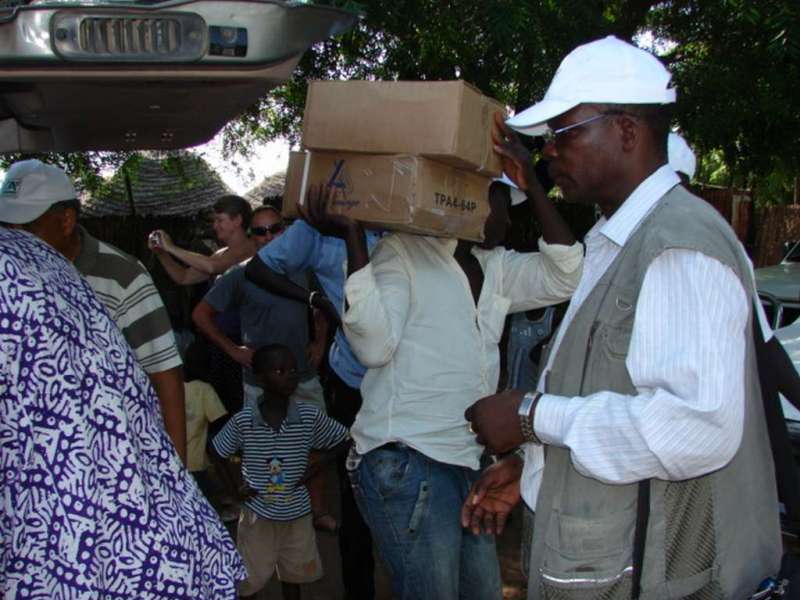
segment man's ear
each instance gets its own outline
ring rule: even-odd
[[[632,152],[641,141],[642,137],[641,123],[636,119],[628,115],[624,114],[618,117],[616,121],[620,131],[621,136],[622,150],[627,153]]]

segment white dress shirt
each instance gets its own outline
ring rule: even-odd
[[[397,233],[380,240],[368,265],[348,278],[345,289],[349,307],[343,320],[343,329],[357,357],[368,369],[361,386],[363,404],[350,431],[361,455],[387,442],[402,442],[437,461],[477,469],[481,451],[464,418],[464,410],[481,397],[495,393],[499,375],[499,342],[507,314],[561,302],[570,297],[580,276],[583,251],[579,242],[572,246],[550,245],[540,240],[540,253],[517,253],[499,248],[488,251],[476,247],[471,251],[482,267],[485,279],[476,307],[466,275],[453,256],[457,241]]]
[[[631,396],[605,391],[574,398],[545,394],[537,405],[534,427],[543,443],[569,448],[574,467],[584,475],[609,483],[629,483],[648,478],[679,480],[703,475],[729,463],[738,448],[743,433],[745,340],[748,317],[748,295],[734,272],[718,261],[694,250],[673,249],[665,251],[648,266],[640,291],[626,365],[637,393]],[[538,386],[540,392],[563,336],[574,315],[635,230],[666,192],[680,182],[677,176],[666,164],[641,183],[608,221],[602,217],[586,236],[587,253],[582,278],[566,313]],[[544,465],[543,446],[527,444],[521,491],[528,506],[535,508]]]

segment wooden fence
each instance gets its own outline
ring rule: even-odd
[[[754,263],[756,267],[766,266],[777,264],[782,259],[784,242],[795,240],[800,240],[800,205],[786,205],[782,206],[772,206],[761,209],[757,217],[757,233],[755,238],[754,257]]]

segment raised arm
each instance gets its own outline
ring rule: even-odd
[[[495,116],[495,124],[492,131],[495,152],[500,156],[505,172],[526,195],[532,216],[540,225],[544,240],[549,244],[556,244],[570,246],[575,243],[575,239],[569,227],[548,198],[536,174],[530,153],[521,142],[517,134],[504,123],[501,115],[498,112]]]
[[[328,208],[338,192],[333,186],[311,186],[308,193],[306,207],[298,206],[299,211],[305,220],[323,234],[344,239],[347,250],[347,270],[348,276],[363,268],[369,261],[369,257],[365,232],[361,224],[348,217],[329,212]]]
[[[314,293],[294,282],[288,276],[277,273],[268,267],[257,254],[248,263],[245,269],[245,277],[254,284],[274,294],[289,298],[323,311],[329,321],[337,327],[340,323],[339,313],[327,297],[319,293]]]
[[[254,245],[249,240],[240,246],[232,246],[208,256],[181,248],[175,245],[168,234],[161,230],[157,230],[160,237],[160,244],[164,251],[183,262],[193,269],[204,274],[207,278],[213,275],[223,273],[231,267],[253,256],[255,249]]]
[[[150,247],[156,255],[159,261],[171,279],[178,285],[191,285],[209,280],[209,275],[195,269],[180,264],[168,253],[163,249],[159,247],[150,245]]]

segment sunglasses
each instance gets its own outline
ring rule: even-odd
[[[284,225],[281,223],[277,223],[267,227],[252,227],[248,230],[251,236],[260,236],[258,237],[266,236],[268,233],[274,236],[284,230]]]

